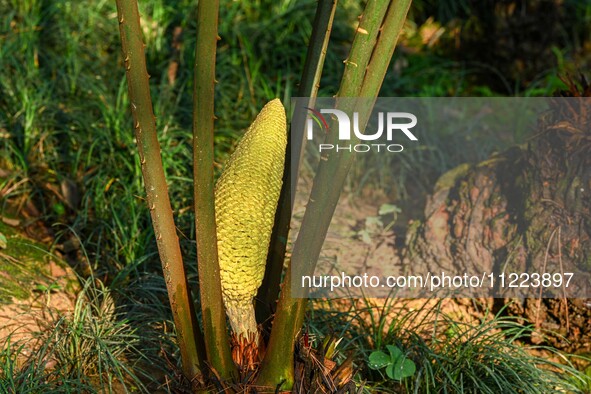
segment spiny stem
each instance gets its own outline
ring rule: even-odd
[[[396,46],[400,33],[402,30],[412,0],[397,0],[396,6],[391,5],[388,9],[382,28],[366,72],[364,78],[362,88],[359,94],[360,97],[376,97],[375,92],[378,92],[383,82],[388,67]]]
[[[396,8],[391,5],[388,9],[378,38],[365,74],[361,88],[358,96],[367,99],[356,102],[356,109],[359,113],[359,125],[361,129],[364,129],[368,122],[375,100],[384,80],[389,64],[394,52],[400,33],[402,30],[412,0],[397,0]],[[375,98],[372,100],[367,98]]]
[[[214,150],[213,142],[214,124],[214,99],[215,73],[219,4],[219,0],[199,1],[197,13],[197,34],[195,64],[194,68],[193,145],[194,185],[194,201],[196,232],[198,267],[200,282],[200,301],[202,313],[206,353],[208,362],[224,380],[238,377],[236,366],[232,360],[222,296],[218,256],[214,198],[214,176],[213,172]]]
[[[257,320],[263,323],[263,333],[268,332],[271,326],[273,310],[280,290],[281,276],[283,271],[285,254],[294,199],[296,191],[295,187],[296,183],[291,181],[297,178],[302,154],[304,134],[303,128],[297,131],[294,127],[290,127],[287,146],[282,188],[279,200],[267,261],[267,266],[264,279],[256,298],[257,302]],[[296,107],[313,107],[317,94],[337,4],[337,0],[320,0],[318,3],[304,68],[298,92],[298,98],[307,102],[297,102]],[[291,125],[304,125],[304,120],[292,119]],[[293,117],[305,115],[304,111],[296,111]]]
[[[189,291],[168,193],[168,189],[162,162],[151,98],[140,24],[140,18],[136,0],[117,0],[118,18],[134,126],[142,168],[142,172],[153,226],[177,333],[177,339],[181,354],[183,372],[190,381],[202,372],[205,367],[202,340]]]
[[[294,386],[294,358],[285,356],[293,354],[297,337],[303,323],[307,302],[306,298],[293,299],[287,286],[298,286],[298,283],[291,283],[304,275],[312,275],[343,186],[352,161],[352,154],[345,151],[333,153],[323,153],[318,169],[298,236],[296,240],[281,294],[267,350],[257,383],[263,386],[274,387],[281,385],[280,390],[289,390]],[[395,22],[393,18],[383,19],[389,5],[392,10],[389,14],[406,16],[409,1],[398,1],[368,0],[366,7],[355,36],[350,55],[347,61],[337,100],[343,107],[355,108],[355,99],[338,100],[343,97],[354,97],[363,92],[365,97],[377,97],[384,75],[375,76],[381,82],[365,89],[363,82],[381,27],[385,32],[394,29],[387,25]],[[393,53],[396,41],[384,43],[384,53]],[[376,67],[378,72],[385,74],[386,68]],[[336,133],[330,133],[328,139],[337,139]],[[364,113],[361,119],[366,119],[369,115]],[[387,66],[391,57],[384,59]],[[351,138],[351,144],[356,144],[355,138]],[[330,185],[329,191],[326,185]]]
[[[339,91],[337,97],[356,97],[360,96],[361,87],[366,74],[366,70],[376,43],[382,22],[387,11],[390,1],[378,0],[369,0],[367,3],[360,20],[350,51],[348,58],[344,61],[345,68]]]
[[[298,97],[308,101],[302,103],[299,99],[295,106],[314,107],[319,87],[331,32],[337,5],[337,0],[319,0],[318,6],[307,56],[301,81],[298,91]],[[294,165],[291,172],[292,175],[297,176],[301,162],[302,152],[304,144],[304,130],[302,128],[298,130],[291,130],[293,146],[291,150],[294,154],[292,160]],[[295,182],[291,187],[291,205],[293,205],[295,197]],[[305,112],[301,111],[296,111],[293,116],[306,116]],[[303,125],[303,121],[293,119],[291,123],[298,125]]]

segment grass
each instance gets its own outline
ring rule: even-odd
[[[309,330],[318,337],[326,336],[327,328],[334,330],[334,335],[343,339],[341,347],[352,349],[358,353],[359,382],[365,382],[367,392],[404,393],[543,393],[555,392],[587,393],[588,377],[573,366],[572,359],[560,354],[552,348],[527,345],[528,339],[534,330],[532,326],[519,323],[516,319],[503,316],[502,311],[491,317],[483,318],[478,322],[467,322],[462,318],[442,312],[442,301],[426,300],[423,306],[392,298],[380,303],[367,299],[352,303],[342,302],[315,310]],[[386,345],[396,346],[417,365],[415,374],[399,382],[388,379],[383,371],[371,370],[368,366],[369,355],[376,350],[386,351]],[[532,355],[536,352],[544,351],[563,361],[562,363],[551,361],[549,356],[543,357]]]
[[[49,316],[39,316],[40,329],[30,341],[37,341],[40,346],[26,342],[11,343],[10,337],[0,351],[0,389],[7,393],[72,392],[122,392],[127,389],[140,389],[146,391],[145,383],[147,374],[141,378],[137,375],[143,371],[135,366],[145,357],[144,351],[139,349],[141,338],[138,331],[140,326],[131,326],[129,321],[115,304],[109,289],[93,278],[89,278],[78,295],[74,310],[70,313],[62,315],[55,314],[48,310]]]
[[[313,347],[317,347],[328,334],[340,339],[337,360],[342,362],[351,352],[355,353],[356,381],[368,392],[401,393],[541,393],[555,392],[588,393],[589,377],[575,369],[566,357],[551,349],[525,345],[534,328],[498,314],[474,324],[441,312],[441,302],[413,308],[392,298],[381,305],[367,299],[355,302],[339,301],[313,309],[306,329]],[[87,280],[71,315],[57,316],[39,335],[41,346],[31,354],[25,355],[26,344],[12,344],[9,340],[0,351],[0,393],[151,392],[157,390],[182,390],[185,383],[179,378],[178,355],[173,345],[170,314],[163,300],[166,296],[164,284],[160,277],[145,276],[129,285],[125,295],[113,294],[96,279]],[[381,372],[370,370],[366,364],[372,350],[384,349],[386,345],[396,345],[417,365],[416,374],[399,382],[390,380]],[[564,360],[562,364],[530,354],[532,350],[543,350]]]
[[[139,160],[132,131],[114,2],[103,0],[86,2],[31,0],[0,0],[0,214],[33,204],[60,244],[72,237],[80,239],[87,267],[80,270],[86,284],[72,315],[56,317],[55,326],[40,336],[42,346],[21,365],[19,359],[27,347],[7,341],[0,356],[0,392],[14,393],[104,391],[149,391],[163,382],[180,387],[173,329],[142,186]],[[316,3],[312,0],[272,0],[228,1],[222,1],[216,96],[216,170],[220,170],[239,137],[266,101],[277,96],[287,103],[297,86]],[[179,233],[193,289],[197,289],[193,219],[191,211],[191,94],[196,2],[148,0],[140,2],[160,141]],[[453,369],[454,363],[464,362],[481,369],[491,364],[476,357],[494,328],[483,323],[480,336],[458,336],[423,344],[411,331],[392,328],[383,340],[371,326],[359,331],[362,321],[348,318],[336,329],[348,337],[349,347],[359,347],[365,359],[369,351],[391,341],[415,352],[416,361],[432,360],[419,366],[425,387],[456,387],[457,382],[471,383]],[[461,63],[422,49],[418,52],[397,51],[395,70],[386,79],[382,96],[494,95],[486,86],[473,86],[474,75],[482,71],[483,65]],[[334,95],[360,6],[355,0],[340,1],[319,95]],[[446,136],[433,136],[429,150],[414,152],[409,162],[396,169],[401,197],[406,197],[409,181],[418,179],[425,191],[434,176],[460,159],[447,156],[440,146]],[[560,84],[549,69],[527,92],[515,91],[509,83],[506,94],[546,94]],[[528,331],[509,322],[497,321],[514,340]],[[505,360],[500,348],[506,341],[492,335],[498,347],[492,363]],[[503,371],[535,374],[539,371],[520,364]],[[361,369],[359,379],[383,380],[376,372]],[[564,51],[555,50],[560,69],[567,68]],[[377,387],[395,391],[401,388],[383,381]],[[419,381],[408,383],[407,390],[418,388]],[[414,168],[425,168],[424,173],[410,175]],[[176,74],[170,72],[174,62],[179,62]],[[311,321],[313,329],[319,320],[316,313]],[[369,331],[374,338],[370,341],[363,339]],[[175,40],[175,29],[180,29],[180,38]],[[62,186],[74,184],[69,192]],[[492,141],[489,150],[498,148]],[[160,382],[150,382],[149,375]]]

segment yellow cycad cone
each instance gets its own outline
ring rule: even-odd
[[[253,300],[263,279],[268,248],[274,222],[276,208],[281,188],[287,140],[285,109],[278,98],[268,103],[262,110],[246,132],[227,164],[216,185],[215,200],[219,261],[224,304],[234,333],[239,337],[259,339],[254,311]]]

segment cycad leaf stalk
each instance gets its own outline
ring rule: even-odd
[[[197,12],[197,34],[194,71],[193,116],[193,163],[194,203],[197,249],[197,260],[200,282],[200,302],[202,313],[204,338],[208,362],[221,378],[226,380],[238,377],[236,366],[232,359],[228,333],[226,327],[226,318],[223,304],[218,256],[215,209],[214,202],[214,176],[213,172],[214,152],[214,99],[216,50],[218,37],[219,0],[199,1]]]
[[[167,185],[160,152],[149,86],[149,76],[147,72],[138,5],[136,0],[117,0],[118,19],[133,119],[133,126],[137,142],[143,177],[153,226],[177,334],[177,340],[181,354],[183,372],[191,381],[205,368],[203,344],[188,286],[179,243],[169,198]]]
[[[294,352],[296,339],[303,323],[307,302],[305,298],[293,299],[289,288],[295,270],[295,277],[313,272],[341,191],[353,157],[351,153],[343,151],[337,153],[324,153],[320,162],[299,234],[294,246],[292,255],[280,297],[267,350],[257,382],[261,386],[291,390],[294,382],[294,361],[292,356]],[[386,2],[382,0],[369,0],[359,23],[345,69],[337,99],[337,106],[339,97],[354,97],[363,93],[364,97],[376,98],[396,44],[396,40],[402,27],[401,23],[406,17],[411,0],[403,0]],[[375,48],[381,48],[381,54],[391,56],[381,61],[374,61],[372,71],[373,77],[367,77],[366,72]],[[366,122],[371,108],[366,107],[362,109],[369,112],[360,114],[362,122]],[[331,139],[336,138],[336,133],[332,133],[326,138]],[[330,185],[330,189],[326,190],[326,185]],[[353,138],[351,144],[357,143]]]
[[[273,312],[279,293],[286,249],[293,204],[296,192],[295,183],[291,179],[297,179],[302,153],[304,134],[303,128],[299,131],[290,126],[288,135],[283,178],[283,184],[277,209],[274,227],[271,239],[264,280],[257,295],[257,320],[263,324],[263,332],[270,331]],[[319,0],[318,3],[311,36],[303,72],[298,90],[298,98],[308,98],[305,103],[298,102],[295,106],[313,107],[318,91],[337,4],[337,0]],[[305,122],[301,120],[292,119],[291,124],[301,125]],[[301,111],[295,111],[294,117],[305,114]]]

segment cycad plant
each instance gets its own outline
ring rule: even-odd
[[[197,11],[197,42],[195,51],[193,111],[194,201],[201,313],[202,321],[198,323],[182,259],[162,163],[150,93],[137,0],[117,0],[118,17],[133,120],[149,207],[181,352],[183,372],[196,392],[215,387],[235,391],[256,387],[258,392],[290,391],[295,386],[294,367],[295,351],[307,304],[306,298],[293,298],[289,289],[292,268],[304,273],[313,270],[317,259],[352,159],[350,152],[323,154],[300,231],[292,251],[280,292],[293,194],[291,175],[297,173],[303,141],[303,130],[292,129],[289,137],[285,111],[277,98],[266,105],[247,131],[214,188],[213,155],[215,66],[219,4],[218,0],[199,1]],[[359,22],[336,99],[347,97],[376,98],[379,91],[409,7],[411,0],[368,0]],[[337,0],[319,0],[298,95],[309,98],[303,106],[312,106],[318,90]],[[270,337],[260,335],[259,323],[272,321]],[[366,122],[370,108],[361,108],[361,123]],[[260,304],[255,317],[254,298],[257,292]],[[273,305],[278,300],[274,315],[264,306]],[[329,143],[337,136],[328,134]],[[232,328],[229,333],[226,315]]]

